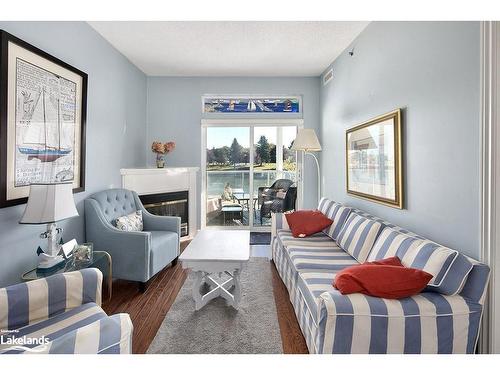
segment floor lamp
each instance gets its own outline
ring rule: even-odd
[[[321,198],[320,172],[319,162],[315,154],[311,152],[317,151],[321,151],[321,146],[314,130],[312,129],[300,129],[297,134],[292,146],[291,150],[299,151],[303,151],[305,155],[310,155],[314,158],[317,168],[317,176],[318,198],[318,202]]]

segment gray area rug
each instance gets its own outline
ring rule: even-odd
[[[195,311],[192,295],[193,273],[189,275],[156,335],[147,352],[149,354],[167,354],[171,353],[180,354],[197,354],[212,353],[216,354],[237,353],[262,354],[267,353],[282,353],[282,344],[273,292],[269,260],[265,258],[251,258],[247,266],[241,274],[242,294],[239,311],[227,306],[225,300],[219,297],[211,301],[199,311]]]

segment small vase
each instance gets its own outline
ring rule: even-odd
[[[157,158],[156,163],[157,168],[164,168],[165,166],[165,161],[162,159],[158,159]]]

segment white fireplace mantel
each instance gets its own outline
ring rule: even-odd
[[[196,191],[198,167],[181,167],[177,168],[143,168],[121,169],[122,183],[123,188],[135,191],[140,195],[175,192],[180,191],[188,191],[189,201],[189,237],[192,238],[196,232],[197,224],[197,202]]]

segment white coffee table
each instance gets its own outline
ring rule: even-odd
[[[188,268],[197,274],[193,288],[193,295],[196,310],[200,309],[213,299],[220,296],[226,299],[227,303],[237,309],[241,298],[240,274],[242,269],[248,261],[250,253],[249,238],[249,231],[239,230],[201,230],[178,258],[182,263],[183,268]],[[220,275],[224,273],[231,278],[223,282],[213,277],[214,273]],[[203,294],[200,287],[205,283],[209,284],[210,289],[207,293]],[[234,290],[230,293],[230,289],[234,284]]]

